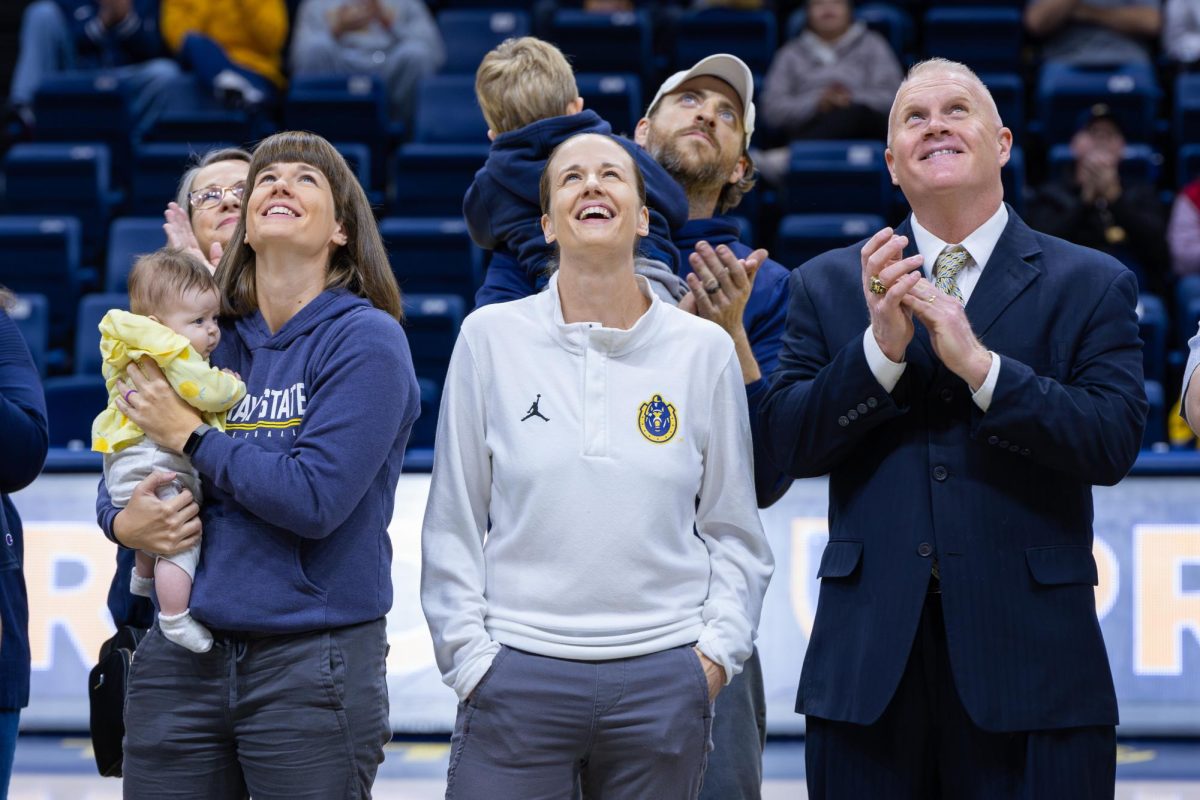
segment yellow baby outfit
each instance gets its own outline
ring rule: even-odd
[[[92,423],[92,449],[104,453],[114,453],[143,439],[144,432],[116,408],[117,380],[122,378],[129,363],[148,356],[162,369],[169,383],[186,402],[203,412],[203,422],[224,431],[226,412],[242,399],[246,392],[245,384],[234,376],[211,366],[190,344],[186,338],[148,317],[115,309],[109,311],[99,323],[104,376],[109,394],[108,406]]]

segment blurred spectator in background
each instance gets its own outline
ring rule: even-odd
[[[809,0],[805,27],[801,34],[781,48],[775,55],[766,79],[762,100],[763,113],[768,124],[793,139],[883,139],[886,133],[888,111],[902,76],[897,58],[885,39],[854,19],[851,0]]]
[[[131,100],[131,112],[135,121],[140,123],[156,114],[166,95],[165,88],[180,72],[176,63],[168,57],[158,31],[158,0],[99,0],[95,2],[79,2],[75,0],[37,0],[26,8],[22,18],[19,53],[14,69],[6,116],[12,138],[28,136],[36,123],[31,109],[34,95],[45,78],[65,70],[107,70],[122,83]]]
[[[1183,390],[1181,402],[1181,416],[1200,437],[1200,329],[1196,334],[1189,342],[1190,354],[1185,368],[1183,382]]]
[[[4,442],[3,456],[0,460],[0,798],[6,798],[16,744],[20,709],[28,705],[31,662],[28,635],[28,603],[22,567],[24,549],[21,521],[8,495],[30,485],[40,472],[47,453],[48,438],[45,403],[37,371],[24,340],[6,311],[14,297],[0,286],[0,437]]]
[[[1166,0],[1163,12],[1163,48],[1166,55],[1170,60],[1182,65],[1194,65],[1200,58],[1200,3],[1195,0]]]
[[[421,78],[437,72],[445,61],[445,50],[439,31],[424,2],[417,0],[303,0],[297,12],[290,54],[293,76],[342,75],[361,73],[379,75],[388,91],[393,119],[404,120],[410,118],[417,81]]]
[[[239,220],[251,154],[239,148],[220,148],[197,157],[194,163],[184,174],[179,185],[176,201],[169,203],[164,215],[165,222],[163,227],[169,246],[188,250],[215,270]]]
[[[255,107],[273,101],[285,84],[282,66],[282,52],[288,28],[287,11],[283,0],[161,0],[161,24],[163,37],[185,66],[193,70],[204,87],[210,87],[216,97],[229,105]]]
[[[1159,0],[1042,0],[1030,0],[1025,7],[1024,20],[1026,29],[1032,36],[1042,39],[1042,56],[1044,61],[1080,65],[1110,65],[1150,62],[1150,46],[1159,35],[1162,23]]]
[[[1096,104],[1082,114],[1080,127],[1069,143],[1075,164],[1069,173],[1049,180],[1035,195],[1029,206],[1027,221],[1037,230],[1110,254],[1126,263],[1137,274],[1142,290],[1162,295],[1166,287],[1167,255],[1165,214],[1154,187],[1147,182],[1126,180],[1120,173],[1119,167],[1126,141],[1122,132],[1108,105]]]
[[[1177,277],[1194,276],[1200,279],[1200,177],[1183,186],[1174,201],[1168,225],[1168,242],[1170,250],[1172,270]]]

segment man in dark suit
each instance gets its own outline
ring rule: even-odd
[[[887,165],[914,212],[897,230],[883,229],[864,244],[827,253],[794,270],[780,369],[762,408],[763,431],[776,462],[796,477],[830,474],[830,539],[819,567],[820,599],[799,685],[797,711],[807,715],[806,764],[811,798],[1111,797],[1114,791],[1116,698],[1095,609],[1091,486],[1119,482],[1135,460],[1146,417],[1134,276],[1113,258],[1030,230],[1002,200],[1001,171],[1013,143],[985,86],[961,64],[936,59],[913,67],[899,90],[889,119]]]

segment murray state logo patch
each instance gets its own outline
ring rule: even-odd
[[[678,419],[675,407],[664,400],[660,394],[654,394],[649,401],[641,404],[638,417],[638,429],[645,438],[654,443],[664,443],[670,440],[675,434],[678,427]]]

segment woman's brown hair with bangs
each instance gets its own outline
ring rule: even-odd
[[[254,185],[259,172],[272,164],[291,162],[305,163],[317,169],[328,179],[334,203],[334,217],[346,233],[347,244],[334,250],[328,263],[325,284],[326,289],[345,288],[402,322],[403,316],[400,291],[393,274],[370,205],[362,188],[342,156],[326,139],[305,131],[285,131],[267,137],[255,148],[246,181],[248,193]],[[248,203],[243,202],[237,227],[218,267],[216,275],[222,294],[223,314],[238,317],[253,313],[258,307],[255,270],[255,252],[246,242],[246,218]]]

